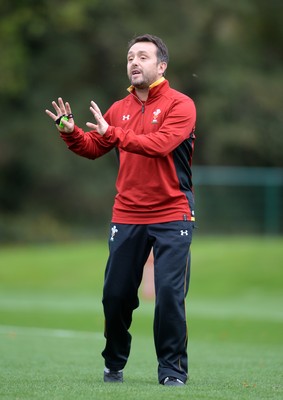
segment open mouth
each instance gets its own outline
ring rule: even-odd
[[[140,75],[142,73],[138,70],[133,70],[132,72],[132,76]]]

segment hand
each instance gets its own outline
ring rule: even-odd
[[[96,121],[96,124],[95,124],[88,122],[86,124],[88,127],[92,129],[97,131],[99,134],[103,136],[106,132],[109,126],[105,119],[104,119],[100,110],[96,103],[93,101],[91,101],[91,105],[90,110],[92,113]]]
[[[75,124],[74,123],[73,115],[71,111],[71,107],[67,101],[64,105],[62,98],[58,98],[58,104],[54,101],[53,100],[52,104],[56,112],[56,115],[50,111],[49,110],[45,110],[46,114],[55,122],[57,129],[61,132],[69,133],[73,132]],[[69,119],[66,120],[61,117],[65,116]]]

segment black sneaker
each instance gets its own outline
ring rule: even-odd
[[[162,382],[163,385],[166,386],[183,386],[186,384],[183,381],[177,378],[173,377],[166,377]]]
[[[123,371],[110,371],[112,370],[106,371],[104,369],[104,382],[117,383],[123,383]]]

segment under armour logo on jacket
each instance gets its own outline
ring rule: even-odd
[[[188,230],[180,230],[180,231],[181,236],[185,236],[184,235],[188,236]]]
[[[122,119],[123,121],[128,120],[130,119],[130,115],[123,115]]]

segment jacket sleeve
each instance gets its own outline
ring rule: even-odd
[[[95,159],[105,154],[113,149],[114,145],[108,141],[101,135],[94,131],[85,132],[79,127],[75,126],[74,131],[69,134],[61,133],[60,135],[67,145],[70,150],[79,155],[91,159]]]
[[[110,143],[125,151],[151,157],[162,157],[166,156],[176,148],[181,143],[185,140],[188,139],[195,128],[196,118],[196,111],[194,103],[189,97],[185,100],[176,100],[168,111],[166,116],[159,130],[155,132],[151,132],[144,135],[138,135],[132,130],[124,130],[119,127],[109,126],[109,127],[104,137]]]

